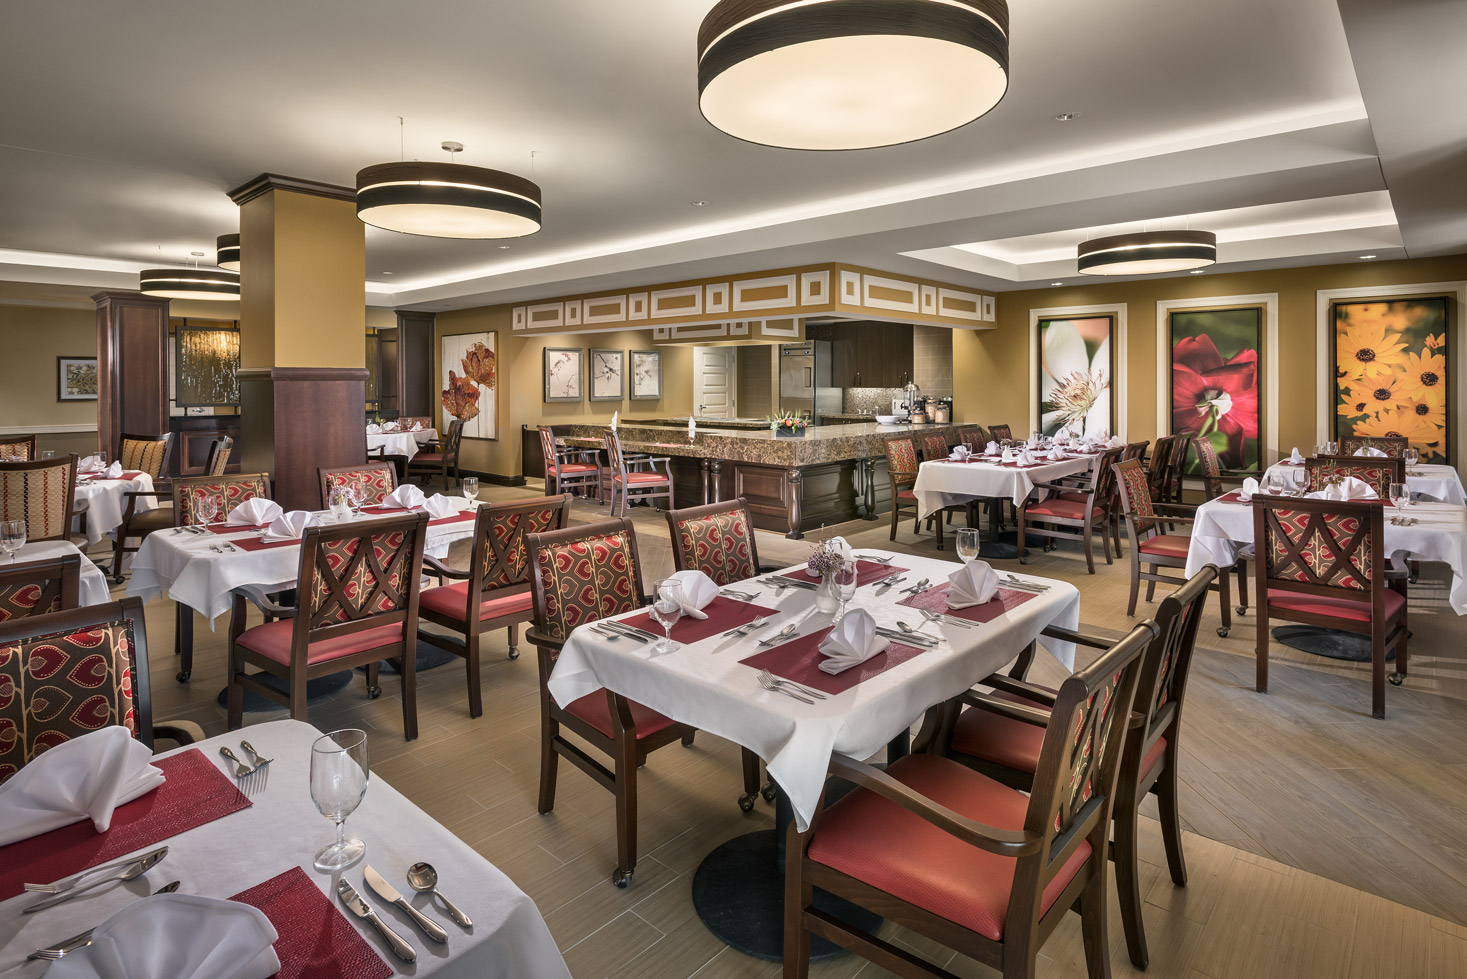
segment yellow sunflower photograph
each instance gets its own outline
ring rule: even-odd
[[[1333,304],[1336,420],[1336,436],[1406,436],[1419,451],[1423,462],[1447,463],[1450,354],[1448,350],[1450,296],[1397,300],[1344,301]]]

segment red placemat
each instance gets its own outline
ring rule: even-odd
[[[817,648],[832,629],[825,628],[743,659],[741,663],[757,670],[766,668],[776,675],[830,694],[837,694],[849,689],[919,655],[926,650],[892,640],[886,650],[861,664],[834,675],[825,673],[817,666],[824,658]]]
[[[260,538],[252,537],[247,537],[230,541],[236,546],[245,551],[256,551],[280,547],[299,546],[301,542],[300,538],[277,541],[266,541]]]
[[[299,866],[235,895],[230,899],[255,907],[265,914],[280,936],[273,945],[282,966],[274,979],[387,979],[394,971],[351,924],[332,900],[325,895]]]
[[[470,521],[476,519],[477,509],[470,508],[448,517],[430,519],[429,527],[440,526],[452,523]],[[410,512],[405,508],[378,506],[363,507],[363,511],[370,510],[374,512],[365,515],[369,517],[374,516],[394,516]],[[415,510],[411,512],[422,512]]]
[[[1246,502],[1242,500],[1241,493],[1237,491],[1232,491],[1216,498],[1216,502],[1235,503],[1239,503]]]
[[[220,522],[207,525],[207,529],[212,533],[221,535],[246,532],[253,533],[268,529],[269,524],[245,525],[237,525],[231,526],[224,522]]]
[[[693,643],[745,624],[763,615],[778,614],[776,610],[718,595],[703,611],[709,616],[702,620],[684,617],[674,625],[671,635],[674,640],[685,643]],[[650,613],[642,613],[620,621],[632,627],[643,629],[659,636],[664,634],[661,626],[652,620]]]
[[[0,848],[0,901],[22,893],[25,882],[40,883],[53,881],[124,856],[252,805],[227,777],[196,748],[152,763],[165,773],[166,781],[154,791],[115,809],[108,833],[97,833],[90,818]]]
[[[143,475],[142,471],[124,471],[119,477],[107,477],[101,473],[79,474],[77,478],[82,481],[89,481],[113,479],[116,481],[129,481],[134,480]]]
[[[910,569],[873,561],[857,560],[857,587],[861,587],[884,578],[907,571]],[[807,568],[787,573],[787,577],[819,584],[821,577]]]
[[[946,599],[950,584],[946,582],[938,586],[901,600],[898,605],[928,610],[940,614],[949,614],[975,622],[987,622],[1036,597],[1036,593],[1000,587],[994,599],[984,604],[960,609],[949,609]]]

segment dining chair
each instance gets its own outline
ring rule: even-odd
[[[1156,439],[1150,458],[1146,465],[1147,478],[1151,499],[1157,503],[1168,503],[1179,502],[1171,498],[1171,486],[1172,458],[1178,444],[1184,437],[1176,435],[1166,435]]]
[[[1371,436],[1343,435],[1339,437],[1340,454],[1344,456],[1352,456],[1362,448],[1372,448],[1382,450],[1389,458],[1402,458],[1410,443],[1409,436]]]
[[[424,589],[419,596],[419,640],[464,658],[466,665],[470,717],[477,718],[483,714],[480,663],[481,636],[501,628],[508,630],[508,659],[518,659],[518,625],[534,620],[534,606],[529,581],[529,565],[524,542],[525,535],[563,529],[569,522],[571,496],[563,495],[480,506],[477,511],[469,567],[465,570],[455,569],[430,556],[423,559],[427,573],[458,582]],[[462,635],[463,641],[421,628],[426,621]]]
[[[419,424],[421,427],[419,431],[433,428],[433,419],[428,416],[400,416],[396,419],[401,430],[405,432],[411,432],[414,424]]]
[[[941,434],[926,434],[922,440],[922,455],[923,461],[931,461],[947,459],[950,453],[950,448],[946,436]],[[973,508],[968,503],[943,508],[946,515],[946,523],[951,524],[954,513],[963,513],[972,516]],[[938,550],[942,549],[941,534],[938,538]]]
[[[154,436],[120,433],[116,460],[125,472],[142,472],[154,483],[151,490],[128,490],[123,495],[123,520],[116,530],[113,546],[112,579],[121,583],[123,565],[126,555],[137,551],[138,547],[129,545],[128,541],[137,540],[139,547],[142,540],[151,533],[174,525],[171,481],[168,476],[173,437],[171,432]],[[139,512],[137,502],[144,498],[153,499],[154,508]]]
[[[15,619],[73,609],[79,606],[80,554],[70,554],[44,559],[0,565],[0,624]]]
[[[358,466],[323,468],[318,469],[321,487],[321,509],[329,509],[332,490],[339,488],[349,488],[354,485],[359,486],[364,494],[364,505],[378,505],[398,487],[396,471],[390,463],[381,463]]]
[[[1157,795],[1164,850],[1174,885],[1187,885],[1179,811],[1180,721],[1202,607],[1219,569],[1209,564],[1161,602],[1153,620],[1159,632],[1142,653],[1132,722],[1126,731],[1113,815],[1117,893],[1131,962],[1139,969],[1147,968],[1149,958],[1144,929],[1139,873],[1139,808],[1148,795]],[[1020,791],[1033,791],[1047,725],[1031,713],[1038,710],[1047,718],[1054,705],[1056,691],[995,673],[978,684],[993,689],[993,695],[971,691],[962,699],[966,706],[927,748]],[[1041,635],[1097,649],[1109,649],[1111,642],[1050,626]],[[1028,709],[1019,713],[1010,710],[1015,705]]]
[[[16,435],[0,437],[0,462],[17,462],[30,461],[37,458],[37,435]]]
[[[1124,448],[1122,456],[1122,461],[1134,459],[1141,461],[1144,469],[1146,453],[1151,444],[1147,441],[1143,440],[1137,442],[1127,443]]]
[[[427,443],[424,450],[413,455],[407,464],[407,477],[424,477],[425,481],[434,477],[440,477],[446,490],[450,471],[461,486],[461,477],[459,469],[459,455],[464,423],[463,419],[454,419],[450,423],[447,433],[436,443]]]
[[[1372,655],[1372,717],[1385,718],[1385,680],[1399,686],[1408,674],[1408,627],[1405,577],[1387,574],[1383,506],[1377,501],[1342,502],[1256,495],[1253,500],[1260,597],[1257,619],[1256,658],[1256,691],[1268,692],[1269,622],[1276,618],[1370,637]],[[1397,668],[1387,677],[1386,653],[1394,647]]]
[[[1035,483],[1035,489],[1045,491],[1045,499],[1029,496],[1018,509],[1017,549],[1020,563],[1026,564],[1026,533],[1054,540],[1076,540],[1082,543],[1089,573],[1094,575],[1093,537],[1097,529],[1100,533],[1106,564],[1112,564],[1111,541],[1115,538],[1117,556],[1119,552],[1118,523],[1115,519],[1115,478],[1112,466],[1121,459],[1122,447],[1105,449],[1096,461],[1092,479],[1083,488],[1052,482]]]
[[[1005,441],[1011,441],[1013,437],[1011,426],[1006,424],[1000,425],[993,425],[988,428],[990,440],[1002,442]]]
[[[1399,457],[1384,458],[1380,457],[1324,456],[1307,458],[1305,462],[1307,492],[1317,492],[1336,482],[1348,477],[1358,478],[1371,486],[1382,501],[1388,499],[1390,483],[1406,483],[1405,460]]]
[[[553,429],[549,426],[538,426],[545,477],[545,490],[548,495],[558,495],[567,493],[599,495],[603,472],[598,449],[573,449],[556,445]]]
[[[152,717],[148,667],[148,649],[142,600],[130,596],[119,602],[88,606],[0,622],[0,689],[11,690],[15,738],[0,738],[0,785],[42,752],[106,726],[121,725],[151,751],[159,738],[186,745],[205,739],[202,729],[195,722],[178,720],[155,724]]]
[[[1146,601],[1153,602],[1155,585],[1161,583],[1181,586],[1187,579],[1174,575],[1163,574],[1161,569],[1185,569],[1190,543],[1190,535],[1170,533],[1177,526],[1191,526],[1195,521],[1196,506],[1152,501],[1148,476],[1135,459],[1113,465],[1123,518],[1127,526],[1131,559],[1131,582],[1127,616],[1134,616],[1140,581],[1147,581]],[[1246,614],[1248,605],[1247,574],[1247,551],[1231,568],[1223,568],[1213,586],[1219,591],[1221,624],[1216,631],[1221,638],[1230,633],[1232,611],[1230,573],[1237,574],[1240,604],[1235,607],[1240,616]]]
[[[0,462],[0,520],[25,520],[28,541],[70,540],[78,458],[74,453],[43,460]]]
[[[610,465],[609,502],[613,516],[626,517],[629,501],[666,498],[669,510],[675,506],[673,485],[670,467],[670,457],[647,457],[640,459],[635,467],[628,462],[622,451],[619,433],[609,429],[604,437],[607,455]],[[657,464],[662,464],[663,472],[657,472]],[[620,512],[618,512],[618,498],[620,502]]]
[[[171,431],[156,435],[143,435],[120,433],[117,460],[125,471],[136,471],[146,473],[153,481],[156,489],[167,489],[160,482],[168,479],[173,437]]]
[[[1243,479],[1257,475],[1256,471],[1240,470],[1227,470],[1222,467],[1221,460],[1211,440],[1207,438],[1195,438],[1188,441],[1198,461],[1206,500],[1212,500],[1225,493],[1224,482],[1241,483]],[[1185,457],[1186,447],[1181,453]]]
[[[914,441],[910,438],[893,438],[886,441],[885,450],[892,508],[891,515],[890,540],[895,541],[901,510],[911,508],[914,517],[913,534],[920,532],[919,504],[913,489],[917,476],[918,462]]]
[[[858,786],[834,804],[822,803],[806,832],[791,823],[785,849],[784,977],[807,979],[812,935],[822,937],[896,974],[911,977],[949,976],[940,958],[933,962],[813,907],[816,887],[893,920],[930,942],[971,957],[1009,977],[1034,977],[1039,949],[1070,910],[1079,912],[1089,975],[1108,976],[1107,859],[1112,806],[1138,679],[1138,658],[1157,633],[1157,625],[1146,620],[1062,684],[1049,714],[1015,705],[1013,711],[1046,725],[1032,793],[1024,794],[951,759],[929,753],[912,753],[881,770],[844,754],[833,754],[829,774]]]
[[[697,731],[604,688],[562,706],[549,693],[548,682],[563,645],[576,626],[636,609],[646,604],[632,522],[623,517],[525,537],[536,616],[526,638],[536,646],[540,683],[541,721],[541,757],[538,811],[544,815],[554,808],[559,757],[564,757],[614,795],[617,829],[617,865],[612,878],[617,887],[627,887],[634,873],[637,856],[637,769],[651,751],[677,741],[690,748]],[[610,759],[610,768],[562,733],[564,728]]]
[[[307,528],[301,540],[296,607],[282,606],[254,589],[236,589],[229,630],[227,712],[230,731],[242,726],[244,691],[249,690],[289,707],[292,719],[307,720],[307,682],[318,677],[365,665],[369,697],[379,696],[378,671],[381,660],[391,661],[401,677],[405,741],[418,736],[416,696],[416,648],[420,575],[428,513],[413,514]],[[273,620],[247,628],[248,603],[252,603]],[[264,673],[285,681],[283,691],[259,678]]]
[[[981,426],[961,426],[958,431],[959,443],[967,446],[972,450],[982,451],[986,445],[988,438]]]
[[[233,437],[224,436],[212,441],[205,468],[205,476],[224,476],[229,465],[234,443]]]

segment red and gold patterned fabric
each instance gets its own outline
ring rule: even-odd
[[[0,622],[61,610],[61,594],[59,577],[46,580],[15,583],[0,585]]]
[[[188,482],[179,486],[178,500],[184,525],[191,526],[200,522],[197,516],[199,502],[206,497],[213,497],[216,507],[215,521],[224,521],[235,508],[247,500],[259,497],[268,497],[266,478],[262,473],[243,477],[227,477],[205,483]]]
[[[162,477],[162,468],[168,445],[168,440],[144,440],[122,439],[119,455],[119,459],[125,471],[139,471],[147,474],[156,481]]]
[[[524,541],[524,534],[544,533],[556,528],[560,508],[558,505],[530,511],[492,512],[484,528],[486,539],[481,586],[486,590],[526,583],[528,579],[529,563]]]
[[[28,438],[12,441],[0,441],[0,462],[30,461],[32,457],[33,438]]]
[[[540,547],[536,556],[544,598],[538,628],[552,639],[563,641],[580,624],[630,611],[638,605],[637,570],[628,531],[618,531]]]
[[[701,570],[717,584],[723,586],[754,577],[758,572],[754,564],[750,530],[743,509],[678,521],[676,544],[681,554],[681,568]]]
[[[360,484],[365,495],[364,505],[379,504],[396,489],[396,478],[394,466],[389,465],[364,468],[345,472],[329,473],[325,474],[326,490],[326,499],[329,504],[332,491],[339,487],[348,487],[354,484]],[[414,458],[423,458],[422,453]]]
[[[0,784],[44,751],[66,741],[110,725],[121,725],[136,734],[137,718],[132,689],[132,622],[125,620],[70,633],[57,633],[0,644]]]
[[[72,502],[68,497],[68,487],[72,481],[69,461],[54,466],[20,470],[0,471],[0,520],[24,520],[27,525],[28,540],[66,539],[69,531]]]
[[[319,546],[312,582],[311,620],[313,628],[354,621],[370,615],[396,611],[407,606],[410,575],[404,573],[407,562],[397,560],[406,545],[407,536],[402,530],[365,536],[322,541]]]
[[[1358,450],[1367,447],[1378,449],[1391,458],[1402,458],[1409,445],[1409,438],[1404,436],[1342,436],[1340,440],[1340,454],[1352,457]]]
[[[959,429],[959,442],[971,448],[982,449],[986,444],[987,440],[980,426],[966,426]]]
[[[1200,438],[1191,440],[1198,459],[1202,474],[1208,477],[1221,477],[1220,459],[1210,439]]]
[[[1117,673],[1090,696],[1084,706],[1077,710],[1068,763],[1069,779],[1061,788],[1055,822],[1056,831],[1061,832],[1067,829],[1094,793],[1094,785],[1116,720],[1112,705],[1123,674]]]
[[[928,461],[947,458],[949,454],[949,447],[945,436],[941,435],[931,434],[924,437],[923,444],[923,457]]]
[[[1269,511],[1265,526],[1267,537],[1268,577],[1366,591],[1370,590],[1373,553],[1373,542],[1367,526],[1355,515],[1274,509]]]
[[[1315,459],[1306,460],[1306,475],[1309,492],[1316,492],[1347,477],[1355,477],[1369,484],[1375,491],[1378,497],[1383,500],[1388,498],[1390,484],[1394,481],[1404,481],[1404,471],[1397,480],[1397,465],[1382,464],[1386,460],[1378,460],[1375,464],[1363,458],[1358,461]]]
[[[996,425],[990,426],[989,433],[992,440],[1000,441],[1013,439],[1011,426],[1006,425]]]
[[[916,451],[912,439],[908,438],[889,439],[886,443],[886,451],[888,471],[893,474],[914,475],[918,470]]]
[[[1136,517],[1135,526],[1138,533],[1152,528],[1154,522],[1149,519],[1155,515],[1151,499],[1148,477],[1139,460],[1131,459],[1115,465],[1118,489],[1122,497],[1122,505],[1125,511]]]

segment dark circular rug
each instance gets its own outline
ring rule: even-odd
[[[1000,531],[996,540],[990,540],[986,535],[982,539],[980,550],[980,557],[987,560],[1018,560],[1017,541],[1017,529]],[[1041,550],[1047,539],[1033,534],[1026,534],[1026,552]]]
[[[1327,628],[1307,625],[1290,625],[1273,628],[1271,632],[1274,639],[1284,645],[1323,657],[1354,662],[1368,662],[1372,660],[1370,637]],[[1394,660],[1394,649],[1389,649],[1385,658],[1389,661]]]
[[[363,668],[356,670],[346,670],[309,680],[307,684],[307,701],[308,705],[320,699],[334,694],[346,687]],[[416,670],[420,673],[443,665],[459,658],[447,651],[420,641],[417,646]],[[279,709],[281,704],[247,689],[244,694],[244,712],[259,712]],[[260,683],[284,694],[287,688],[284,680],[269,674],[257,675]],[[380,674],[396,675],[397,670],[384,660],[379,667]],[[217,700],[220,706],[227,706],[227,689],[219,693]]]

